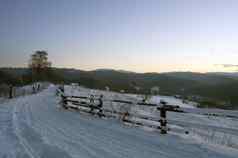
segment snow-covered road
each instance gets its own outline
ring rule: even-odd
[[[118,121],[113,119],[101,119],[85,114],[81,114],[75,111],[66,111],[59,107],[59,99],[55,95],[55,86],[51,87],[38,94],[17,98],[0,105],[0,158],[56,158],[144,158],[209,158],[236,158],[238,154],[236,149],[225,148],[217,146],[206,145],[203,143],[185,138],[175,134],[161,135],[157,131],[149,132],[139,128],[131,127],[124,125]]]

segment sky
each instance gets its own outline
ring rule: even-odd
[[[26,67],[31,55],[37,50],[46,50],[54,67],[63,67],[90,70],[106,68],[115,69],[120,69],[138,72],[158,72],[181,71],[210,72],[224,71],[227,72],[238,70],[238,0],[0,0],[0,67]]]

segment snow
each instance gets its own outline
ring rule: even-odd
[[[167,102],[172,105],[175,105],[186,108],[194,108],[193,104],[191,101],[190,104],[183,103],[181,99],[179,99],[169,96],[153,96],[150,100],[150,102],[154,103],[159,104],[160,100],[165,100],[163,101]]]
[[[128,126],[116,119],[103,119],[73,110],[65,110],[59,106],[60,98],[55,95],[56,86],[51,85],[49,88],[37,94],[16,98],[2,104],[0,104],[0,158],[49,158],[53,157],[66,158],[125,158],[143,158],[147,157],[154,158],[189,158],[193,157],[212,158],[236,158],[238,154],[238,121],[236,118],[216,117],[193,114],[169,113],[169,125],[171,129],[167,135],[161,135],[158,130],[154,130],[149,128],[140,128],[132,125]],[[134,101],[140,100],[139,96],[93,90],[80,87],[73,90],[65,89],[68,93],[89,96],[87,95],[92,93],[96,95],[104,94],[104,99],[117,98]],[[131,110],[139,113],[157,115],[153,108],[148,110],[144,106],[143,108],[132,105]],[[113,108],[118,109],[118,105],[112,105],[108,100],[105,104],[106,108]],[[184,134],[185,129],[189,131],[189,135]],[[173,98],[168,98],[169,100],[173,101]]]
[[[4,102],[5,98],[1,97],[0,98],[0,103]]]

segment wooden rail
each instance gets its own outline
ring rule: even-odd
[[[115,111],[107,109],[103,109],[103,113],[107,113],[107,116],[111,115],[112,118],[114,116],[111,114],[117,115],[122,117],[122,121],[135,124],[136,125],[146,126],[149,127],[159,129],[161,130],[161,134],[166,134],[168,129],[167,127],[166,112],[169,111],[182,112],[179,108],[178,106],[171,106],[173,105],[166,106],[164,105],[162,106],[155,104],[141,102],[135,103],[131,101],[122,100],[116,99],[112,100],[107,100],[109,101],[117,103],[122,103],[130,105],[134,105],[134,104],[138,105],[149,106],[157,107],[158,108],[156,109],[160,111],[160,119],[153,117],[138,114],[134,114],[127,112],[128,113],[117,111]],[[62,95],[61,94],[63,107],[66,109],[70,108],[80,110],[86,112],[90,112],[92,108],[93,108],[97,110],[102,110],[102,108],[84,101],[72,100],[72,98],[81,99],[95,100],[99,100],[101,98],[95,98],[83,96],[66,96]],[[137,120],[131,120],[128,118],[132,117],[144,120],[148,120],[159,123],[160,125],[151,124],[143,122],[141,122]],[[76,106],[68,106],[69,102]],[[79,107],[89,108],[86,110]]]
[[[159,117],[143,115],[141,114],[135,114],[133,113],[116,111],[111,109],[106,109],[102,107],[96,107],[98,106],[93,104],[95,104],[94,100],[100,100],[100,98],[91,97],[83,96],[64,96],[64,93],[61,93],[62,100],[63,106],[65,109],[71,108],[83,111],[84,112],[89,112],[93,114],[96,114],[97,112],[92,113],[91,108],[93,108],[97,110],[102,112],[103,110],[103,115],[108,117],[112,117],[116,118],[121,117],[121,120],[125,122],[140,126],[144,126],[152,128],[159,129],[161,134],[166,134],[169,129],[167,126],[168,121],[167,116],[167,112],[191,113],[196,114],[205,115],[224,116],[228,116],[223,113],[225,112],[221,110],[217,110],[221,113],[210,113],[205,110],[201,109],[182,108],[178,106],[174,105],[170,105],[165,102],[160,102],[160,104],[154,104],[142,102],[135,102],[124,100],[117,99],[111,100],[101,99],[101,101],[108,101],[112,102],[125,104],[130,105],[139,105],[151,107],[155,107],[160,113]],[[238,118],[238,117],[235,112],[234,115],[229,116],[230,117]],[[85,99],[90,101],[89,102],[85,101],[80,100],[81,99]],[[68,103],[75,105],[76,106],[68,106]],[[82,109],[81,107],[85,108],[87,109]],[[139,120],[145,120],[144,122]],[[75,99],[80,99],[79,100],[74,100]],[[137,118],[133,120],[132,118]]]

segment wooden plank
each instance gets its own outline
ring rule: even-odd
[[[116,100],[112,100],[112,102],[123,103],[129,104],[133,104],[134,103],[130,101],[120,100],[114,99]]]
[[[84,102],[73,101],[69,101],[74,105],[85,107],[96,109],[100,109],[101,108],[96,105],[91,105]]]
[[[85,99],[89,99],[89,97],[83,96],[68,96],[66,97],[74,98]],[[96,99],[95,97],[94,99]]]
[[[137,105],[150,106],[154,106],[154,107],[159,105],[155,104],[149,103],[138,102]]]

